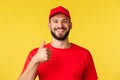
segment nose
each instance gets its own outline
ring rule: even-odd
[[[63,25],[64,24],[60,21],[59,23],[58,21],[58,27],[62,27]]]

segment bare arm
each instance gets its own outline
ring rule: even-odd
[[[18,80],[35,80],[35,76],[38,65],[38,63],[35,63],[34,59],[32,59],[28,65],[26,69],[21,75]]]
[[[45,45],[44,41],[41,46],[38,50],[36,54],[35,53],[35,57],[34,55],[33,57],[28,65],[26,69],[20,76],[18,79],[19,80],[35,80],[35,77],[38,65],[42,62],[44,62],[48,60],[49,58],[50,50],[49,50],[46,48],[44,48],[44,43]]]

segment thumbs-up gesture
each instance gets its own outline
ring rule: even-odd
[[[51,52],[48,48],[44,48],[45,42],[46,41],[43,41],[35,56],[34,57],[36,61],[37,59],[37,62],[44,62],[48,60],[49,60]]]

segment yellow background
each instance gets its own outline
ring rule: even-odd
[[[94,60],[99,79],[100,80],[120,80],[120,27],[120,0],[58,0],[7,0],[0,0],[0,80],[16,80],[21,72],[22,69],[26,58],[30,50],[36,47],[40,47],[39,46],[44,38],[47,44],[49,41],[50,43],[51,37],[49,30],[47,26],[48,24],[48,20],[49,10],[54,7],[61,5],[69,9],[71,14],[73,25],[69,38],[71,42],[73,42],[90,50]]]

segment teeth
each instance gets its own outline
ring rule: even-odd
[[[62,30],[56,30],[59,31],[64,31]]]
[[[65,31],[63,30],[56,30],[59,31]]]
[[[63,29],[59,29],[58,28],[57,33],[61,34],[65,31]]]

